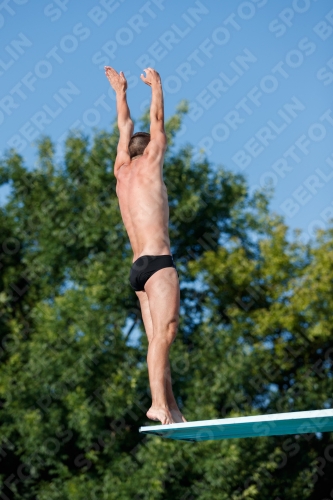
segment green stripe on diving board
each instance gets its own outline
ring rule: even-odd
[[[333,431],[333,409],[297,412],[273,414],[221,419],[190,422],[165,425],[159,425],[140,427],[139,432],[147,434],[151,434],[170,439],[190,441],[199,441],[223,439],[253,437],[324,432]]]

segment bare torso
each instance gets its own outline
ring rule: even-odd
[[[121,166],[117,173],[117,179],[116,192],[118,197],[122,218],[129,237],[133,252],[133,262],[142,255],[171,255],[168,229],[169,217],[169,211],[167,190],[162,175],[162,168],[157,160],[148,159],[148,155],[144,154]]]

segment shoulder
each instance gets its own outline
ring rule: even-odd
[[[167,137],[163,127],[162,129],[158,129],[153,131],[152,130],[150,143],[152,142],[161,144],[166,146],[167,142]]]
[[[114,165],[114,175],[117,176],[117,174],[120,168],[124,165],[124,166],[130,164],[131,161],[129,153],[126,151],[122,150],[118,152],[116,158]]]
[[[154,156],[158,155],[159,156],[164,155],[167,148],[167,139],[165,133],[161,132],[162,133],[156,134],[151,138],[151,139],[145,151],[148,155],[149,156]]]

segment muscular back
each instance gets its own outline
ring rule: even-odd
[[[115,174],[117,179],[116,191],[119,201],[122,218],[130,240],[134,255],[133,261],[142,255],[153,255],[170,254],[170,243],[168,231],[169,212],[167,190],[162,175],[163,155],[145,154],[122,164]]]
[[[162,86],[160,75],[152,68],[145,68],[146,76],[141,73],[140,77],[152,90],[152,97],[150,109],[150,141],[145,149],[139,148],[138,150],[142,155],[131,159],[129,148],[134,128],[126,98],[127,82],[123,72],[117,73],[112,67],[106,66],[105,71],[111,85],[116,92],[117,112],[118,116],[119,140],[117,148],[117,155],[114,167],[114,173],[117,179],[116,191],[119,201],[122,218],[130,240],[134,255],[133,260],[144,255],[157,255],[170,254],[170,244],[168,232],[169,209],[166,186],[163,181],[162,174],[164,155],[166,150],[167,140],[164,128],[164,106]]]

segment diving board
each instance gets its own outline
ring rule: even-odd
[[[139,432],[176,440],[191,441],[199,441],[238,438],[310,433],[320,433],[333,431],[333,409],[326,409],[322,410],[307,411],[260,415],[212,420],[198,421],[165,425],[157,425],[140,427]]]

